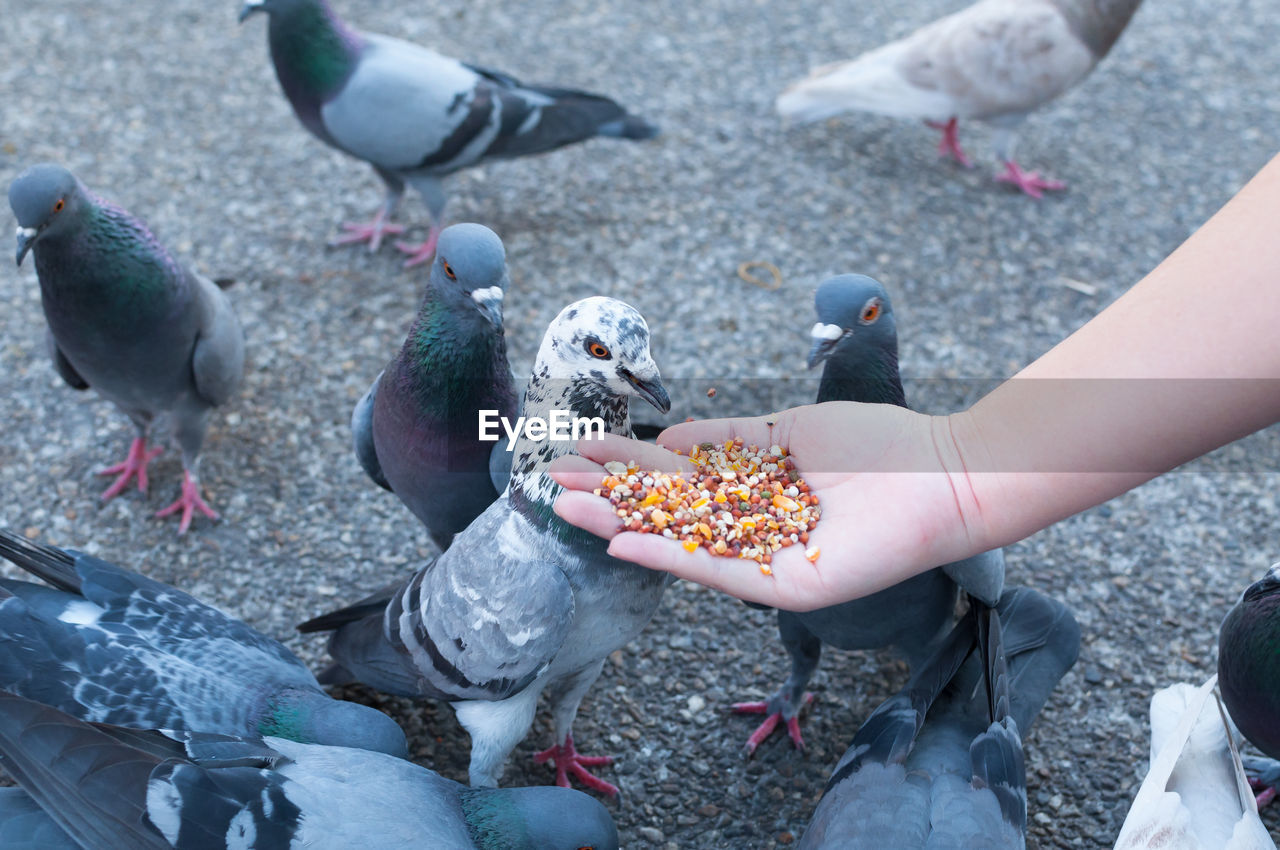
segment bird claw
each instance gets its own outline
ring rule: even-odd
[[[784,719],[788,736],[797,750],[804,752],[806,748],[800,728],[799,711],[814,701],[814,693],[804,692],[799,707],[792,716],[784,718],[782,710],[770,711],[770,701],[736,703],[731,706],[732,712],[742,714],[767,714],[765,718],[748,738],[744,746],[744,750],[747,757],[753,756],[759,745],[767,739]]]
[[[617,796],[619,789],[612,784],[593,775],[585,768],[609,765],[614,761],[611,756],[585,756],[577,753],[571,734],[566,736],[563,745],[555,745],[534,755],[535,762],[539,764],[552,761],[556,770],[556,785],[567,788],[572,787],[569,778],[570,773],[585,787],[612,797]]]
[[[145,438],[135,438],[124,461],[98,471],[97,475],[118,475],[117,479],[102,493],[101,500],[105,502],[118,495],[124,490],[131,479],[136,477],[139,491],[146,495],[148,488],[147,464],[164,451],[161,446],[147,452]]]
[[[384,235],[397,235],[404,232],[403,226],[393,224],[389,222],[384,214],[380,212],[371,222],[344,222],[342,226],[346,233],[331,240],[329,244],[335,246],[367,242],[371,253],[377,251]]]
[[[208,518],[214,520],[220,519],[220,515],[209,506],[200,496],[197,483],[185,470],[180,497],[171,504],[155,513],[155,517],[163,518],[181,511],[181,518],[178,532],[180,536],[186,533],[190,526],[194,512],[198,511]]]
[[[1007,161],[1005,165],[1005,171],[995,176],[995,181],[1010,183],[1026,194],[1037,199],[1043,198],[1043,191],[1055,191],[1065,189],[1065,182],[1043,177],[1036,171],[1023,171],[1014,161]]]
[[[953,117],[947,122],[925,121],[926,125],[934,129],[942,131],[943,135],[938,144],[938,155],[943,158],[953,158],[961,165],[966,168],[973,168],[973,163],[960,147],[958,139],[958,119]]]
[[[440,232],[440,229],[433,225],[426,240],[416,245],[412,243],[399,241],[395,243],[397,249],[410,255],[403,265],[406,269],[430,261],[434,256]]]

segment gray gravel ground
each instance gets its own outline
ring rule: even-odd
[[[729,414],[806,401],[814,384],[777,381],[802,369],[813,287],[828,274],[857,270],[882,278],[896,295],[905,368],[917,397],[939,413],[1023,365],[1092,316],[1179,244],[1269,159],[1280,140],[1280,16],[1271,0],[1151,0],[1096,74],[1029,122],[1019,150],[1024,164],[1070,180],[1071,190],[1039,203],[934,158],[935,134],[918,124],[861,116],[785,131],[770,112],[773,95],[814,64],[851,56],[957,7],[951,0],[655,3],[339,0],[350,20],[522,76],[603,90],[663,124],[666,134],[650,145],[598,142],[533,160],[495,165],[452,179],[450,218],[488,223],[506,240],[514,287],[507,298],[508,340],[518,367],[527,366],[549,319],[569,300],[597,293],[628,299],[650,317],[657,361],[675,386],[679,413]],[[203,465],[207,493],[226,519],[182,538],[150,512],[175,496],[181,467],[172,449],[154,467],[151,499],[133,493],[100,507],[97,469],[120,458],[131,432],[109,405],[63,387],[44,356],[38,292],[32,267],[0,273],[0,423],[0,523],[55,543],[84,548],[179,585],[278,636],[318,665],[323,642],[293,636],[292,624],[380,585],[428,556],[431,545],[404,508],[365,479],[347,448],[349,408],[402,340],[424,273],[403,271],[396,253],[324,248],[338,221],[370,213],[380,192],[370,172],[305,135],[287,108],[268,63],[261,18],[237,29],[234,0],[0,1],[0,171],[5,183],[29,163],[54,158],[147,220],[179,255],[210,275],[237,278],[233,296],[249,337],[251,361],[243,394],[213,425]],[[1157,686],[1210,674],[1218,622],[1238,591],[1275,559],[1277,439],[1267,433],[1011,547],[1011,577],[1067,599],[1085,630],[1080,663],[1063,681],[1027,742],[1034,847],[1109,847],[1145,768],[1147,699]],[[748,762],[739,749],[755,720],[725,716],[727,702],[767,695],[785,675],[770,616],[696,586],[678,585],[642,637],[615,656],[584,705],[576,736],[586,751],[615,753],[622,800],[611,805],[627,847],[766,848],[789,844],[802,832],[827,774],[865,715],[906,677],[890,656],[829,651],[814,685],[818,700],[806,723],[807,754],[776,738]],[[455,778],[465,778],[467,742],[449,709],[348,692],[387,709],[410,730],[416,758]],[[547,781],[530,757],[551,735],[542,717],[505,775],[511,785]],[[775,293],[743,284],[734,269],[756,259],[776,263],[785,281]],[[971,153],[987,155],[990,131],[970,125],[963,134]],[[404,219],[422,234],[426,209],[414,198]],[[1230,309],[1206,280],[1205,310]]]

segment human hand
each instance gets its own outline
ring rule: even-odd
[[[897,406],[839,402],[795,408],[765,417],[697,421],[674,426],[660,434],[657,446],[607,435],[603,440],[579,441],[577,454],[559,458],[549,472],[565,489],[556,502],[555,512],[567,521],[610,540],[609,552],[614,556],[716,588],[741,598],[793,611],[811,610],[866,595],[928,569],[981,550],[965,528],[963,503],[950,470],[959,468],[945,418],[925,416]],[[644,470],[691,472],[688,456],[677,456],[665,448],[687,451],[698,442],[722,442],[740,437],[748,444],[787,447],[798,471],[821,502],[822,515],[808,542],[821,551],[814,563],[805,558],[804,546],[785,547],[772,554],[771,575],[764,575],[754,561],[713,555],[701,547],[691,554],[678,542],[659,535],[621,531],[621,523],[608,499],[592,494],[606,474],[601,464],[609,460],[634,461]]]

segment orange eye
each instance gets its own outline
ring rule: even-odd
[[[881,312],[881,305],[879,299],[874,299],[865,305],[859,319],[864,323],[868,324],[875,321],[879,316]]]
[[[60,212],[64,209],[65,205],[64,199],[60,199],[56,201],[56,202],[52,210],[56,213]]]
[[[457,277],[455,272],[447,261],[442,260],[442,267],[445,274],[451,281],[456,281]]]
[[[610,350],[597,340],[590,340],[587,344],[587,351],[594,357],[601,359],[606,359],[610,357]]]

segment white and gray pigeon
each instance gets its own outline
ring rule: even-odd
[[[0,577],[0,688],[51,705],[83,719],[145,729],[160,728],[250,736],[271,735],[304,742],[370,749],[402,757],[409,755],[404,733],[392,719],[374,708],[328,697],[306,666],[279,642],[175,588],[91,556],[38,543],[0,529],[0,556],[42,580],[44,584]]]
[[[1045,190],[1063,189],[1065,184],[1022,169],[1013,156],[1017,130],[1028,114],[1082,81],[1109,52],[1142,0],[982,0],[969,7],[940,19],[903,38],[870,51],[853,60],[824,65],[786,89],[776,100],[777,112],[792,122],[813,122],[853,110],[903,118],[920,118],[944,133],[938,151],[968,167],[972,164],[958,144],[957,128],[959,119],[979,119],[996,129],[995,152],[1005,169],[995,177],[1038,199]]]
[[[6,849],[159,850],[247,850],[348,850],[359,847],[447,850],[618,850],[616,826],[602,804],[583,793],[564,788],[471,789],[406,760],[370,751],[302,743],[271,737],[258,741],[196,733],[142,732],[105,724],[90,724],[42,704],[0,690],[0,762],[23,790],[0,789],[0,833]]]
[[[884,848],[1024,848],[1027,811],[1024,758],[1021,741],[1057,683],[1076,661],[1080,642],[1080,628],[1065,605],[1027,588],[1008,590],[995,610],[977,601],[926,661],[916,668],[904,689],[884,703],[864,722],[830,777],[822,798],[798,847],[807,850],[880,850]]]
[[[152,421],[167,412],[183,456],[184,475],[180,498],[156,513],[160,517],[180,513],[179,533],[186,533],[195,510],[214,520],[219,515],[200,497],[198,463],[211,409],[227,403],[239,387],[244,372],[244,341],[241,326],[225,294],[212,282],[178,263],[139,219],[94,194],[63,166],[45,163],[24,170],[9,186],[9,203],[17,218],[17,263],[33,252],[48,329],[47,344],[58,373],[74,389],[92,388],[128,416],[137,432],[125,461],[100,472],[118,477],[102,495],[103,501],[120,494],[134,477],[143,494],[148,488],[147,465],[162,449],[147,449]]]
[[[803,749],[798,713],[813,697],[804,690],[817,667],[824,643],[846,650],[897,647],[912,664],[927,656],[932,643],[951,625],[958,589],[994,606],[1003,591],[1005,568],[1002,550],[997,549],[927,571],[867,597],[803,613],[777,611],[780,639],[791,657],[791,672],[785,684],[765,701],[736,703],[733,708],[737,713],[765,714],[765,719],[749,737],[745,748],[749,755],[781,724],[785,725],[793,744]],[[864,275],[846,274],[823,281],[814,296],[818,319],[811,332],[812,345],[808,360],[809,368],[825,363],[816,402],[849,401],[907,406],[899,371],[895,315],[887,292],[880,283]]]
[[[502,241],[491,229],[478,224],[457,224],[443,230],[420,308],[402,348],[355,407],[351,420],[356,456],[372,481],[395,493],[425,526],[433,541],[442,550],[496,499],[500,491],[490,477],[490,456],[495,444],[478,437],[479,412],[485,410],[514,421],[517,402],[503,331],[502,302],[509,280]]]
[[[1150,769],[1136,795],[1116,843],[1115,850],[1136,850],[1142,848],[1177,850],[1272,850],[1276,846],[1259,816],[1255,798],[1247,780],[1235,739],[1214,689],[1219,679],[1216,674],[1201,686],[1179,683],[1158,691],[1150,700],[1151,740]]]
[[[606,542],[561,520],[551,509],[560,488],[544,471],[555,458],[573,450],[572,440],[535,438],[524,428],[516,440],[514,466],[507,490],[439,556],[398,589],[299,626],[305,632],[336,629],[328,647],[337,664],[324,681],[354,679],[389,693],[450,701],[471,738],[470,782],[476,786],[496,786],[509,753],[527,735],[540,693],[549,690],[556,740],[538,759],[555,761],[558,784],[568,786],[570,773],[595,790],[616,794],[616,788],[585,770],[610,759],[577,754],[571,729],[578,707],[609,654],[634,638],[654,614],[669,580],[666,575],[609,557]],[[628,304],[609,298],[593,297],[571,303],[552,321],[542,341],[523,402],[523,417],[599,419],[608,433],[629,435],[628,398],[639,397],[665,413],[671,404],[649,349],[649,330],[642,316]]]
[[[546,152],[597,136],[642,140],[656,136],[658,129],[606,97],[572,89],[527,85],[502,72],[464,63],[411,43],[355,30],[342,21],[325,0],[245,0],[239,20],[261,11],[269,16],[268,37],[271,56],[284,93],[302,124],[322,141],[371,165],[386,186],[385,202],[369,224],[346,223],[347,234],[337,242],[368,242],[375,251],[384,235],[402,232],[390,220],[408,183],[424,197],[433,220],[429,236],[421,245],[396,244],[410,256],[405,265],[423,263],[433,255],[447,200],[441,178],[485,160],[513,158]]]

